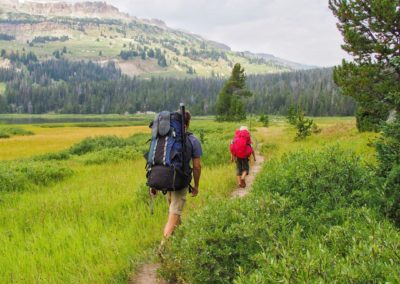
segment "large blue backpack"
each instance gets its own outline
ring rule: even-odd
[[[189,186],[192,178],[192,169],[190,168],[191,152],[192,146],[188,137],[191,133],[186,133],[184,127],[184,120],[182,114],[178,112],[171,113],[167,111],[163,111],[157,115],[155,119],[150,125],[152,129],[152,134],[151,143],[147,159],[147,185],[151,188],[163,191],[163,192],[170,191],[180,190]]]

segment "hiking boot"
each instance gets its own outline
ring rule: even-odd
[[[241,179],[240,182],[240,186],[241,188],[245,188],[246,187],[246,183],[244,179]]]

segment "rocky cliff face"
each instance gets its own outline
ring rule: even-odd
[[[59,2],[41,2],[27,1],[20,3],[16,0],[0,0],[0,6],[4,6],[10,8],[14,8],[15,12],[21,12],[33,15],[54,16],[84,18],[97,18],[120,19],[130,19],[131,17],[127,14],[121,12],[115,7],[104,2],[81,2],[77,3]]]

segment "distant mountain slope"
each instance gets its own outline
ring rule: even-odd
[[[42,2],[38,3],[27,1],[20,3],[16,0],[0,0],[0,50],[4,50],[0,63],[6,58],[10,59],[11,54],[26,54],[31,51],[41,60],[53,58],[63,58],[75,60],[90,60],[102,63],[112,60],[128,75],[139,75],[145,77],[156,75],[177,77],[197,75],[211,77],[216,76],[223,77],[228,75],[233,65],[238,62],[244,66],[248,74],[257,74],[274,73],[308,68],[307,66],[260,54],[253,54],[249,52],[235,52],[224,44],[207,40],[197,35],[170,28],[163,21],[139,19],[120,12],[117,8],[102,2],[81,2],[77,3],[57,2]]]

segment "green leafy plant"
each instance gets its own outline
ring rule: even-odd
[[[296,125],[297,121],[298,113],[298,108],[292,105],[291,105],[288,110],[286,118],[289,124],[294,125]]]
[[[319,151],[307,152],[301,151],[283,156],[281,160],[274,160],[267,165],[257,179],[256,183],[251,195],[245,199],[212,203],[180,227],[164,251],[161,272],[166,279],[186,283],[241,283],[318,282],[346,281],[367,282],[371,279],[383,282],[397,282],[400,278],[398,268],[400,261],[397,252],[400,247],[400,236],[395,228],[379,213],[382,203],[382,198],[376,183],[374,173],[365,167],[357,156],[334,147]]]
[[[297,141],[305,139],[306,137],[311,135],[312,128],[314,124],[313,120],[305,118],[304,112],[301,110],[299,110],[297,114],[297,117],[295,126],[297,130],[296,136],[295,140]]]
[[[265,115],[261,115],[259,119],[260,123],[261,121],[264,127],[268,127],[269,125],[269,117],[266,113]]]

